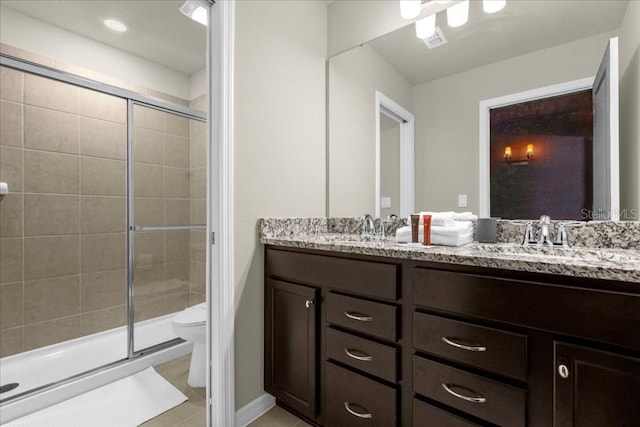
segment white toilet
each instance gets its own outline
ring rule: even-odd
[[[187,384],[192,387],[205,387],[206,383],[206,352],[205,343],[206,339],[205,335],[206,331],[206,303],[202,303],[188,308],[176,314],[172,322],[174,333],[180,338],[188,342],[193,342],[193,348]]]

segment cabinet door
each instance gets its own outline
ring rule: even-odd
[[[555,427],[573,426],[596,427],[636,427],[640,425],[640,360],[584,347],[555,342],[556,359],[555,368],[555,394],[554,423]]]
[[[314,418],[316,414],[317,390],[317,372],[316,363],[317,341],[317,320],[316,289],[275,280],[266,280],[265,307],[265,389],[283,403],[302,414]]]

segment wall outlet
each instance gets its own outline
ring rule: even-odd
[[[458,207],[467,207],[467,195],[465,194],[459,194],[458,197]]]
[[[390,208],[391,206],[391,198],[389,197],[381,197],[381,208]]]

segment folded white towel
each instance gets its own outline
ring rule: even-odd
[[[469,243],[473,241],[473,231],[472,229],[464,233],[455,235],[447,235],[433,234],[433,230],[431,237],[431,244],[435,245],[452,246],[460,246]],[[396,243],[407,243],[411,242],[411,226],[400,227],[396,232]],[[419,243],[423,243],[423,227],[419,227]]]
[[[422,226],[424,222],[423,221],[423,215],[431,215],[432,218],[431,221],[432,226],[449,226],[455,224],[454,217],[454,212],[429,212],[425,211],[423,212],[419,212],[419,225]],[[411,218],[409,215],[408,220],[408,224],[411,224]]]
[[[432,234],[431,239],[431,244],[435,245],[450,246],[461,246],[473,242],[473,233],[472,231],[466,234],[455,236],[440,236]]]
[[[444,227],[432,226],[431,229],[431,235],[452,236],[456,236],[468,233],[473,231],[473,223],[470,221],[454,221],[454,225]]]
[[[458,212],[454,213],[454,220],[457,221],[472,221],[477,220],[478,217],[471,212],[465,212],[457,213]]]

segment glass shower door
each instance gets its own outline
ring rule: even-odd
[[[129,202],[133,208],[130,214],[130,253],[132,290],[130,312],[133,323],[133,353],[175,339],[171,324],[173,314],[188,307],[205,301],[206,183],[206,123],[199,119],[132,102],[133,126],[131,152]]]

